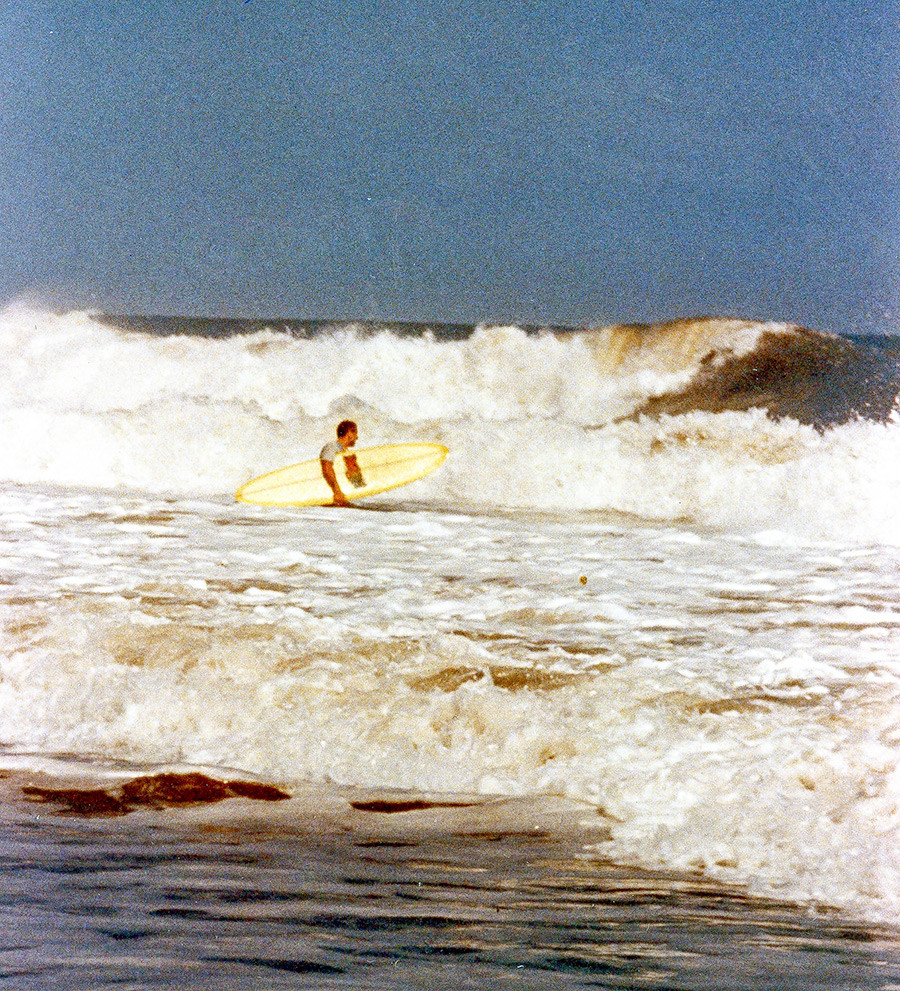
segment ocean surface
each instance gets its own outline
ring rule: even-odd
[[[716,318],[587,329],[127,317],[7,307],[0,322],[0,988],[875,988],[900,989],[900,338],[840,338],[791,325]],[[358,421],[361,447],[408,440],[444,443],[451,453],[435,475],[349,508],[271,509],[235,503],[234,490],[257,474],[315,456],[345,416]]]

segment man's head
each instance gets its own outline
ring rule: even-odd
[[[357,424],[351,420],[342,420],[337,427],[337,437],[338,441],[344,449],[348,449],[354,445],[358,437]]]

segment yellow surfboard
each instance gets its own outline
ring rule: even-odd
[[[437,469],[449,451],[444,445],[429,443],[409,443],[348,450],[334,459],[335,473],[342,491],[348,500],[362,498],[410,483]],[[246,483],[236,493],[237,500],[258,505],[283,506],[318,506],[332,504],[333,493],[323,478],[319,458],[266,473]]]

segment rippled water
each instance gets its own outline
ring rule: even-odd
[[[343,827],[311,830],[225,812],[182,820],[76,820],[7,809],[0,852],[0,987],[34,991],[59,988],[360,989],[507,988],[799,989],[890,989],[900,983],[900,944],[896,932],[807,912],[785,903],[751,898],[739,889],[705,881],[698,875],[641,871],[586,859],[574,837],[534,825],[520,808],[521,832],[487,831],[484,812],[444,811],[444,828],[417,828],[418,811],[385,815],[361,811],[344,818]]]

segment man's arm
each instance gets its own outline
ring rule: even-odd
[[[340,489],[335,472],[333,462],[330,461],[320,460],[321,469],[324,479],[331,489],[333,493],[333,505],[340,506],[346,506],[348,501]]]

